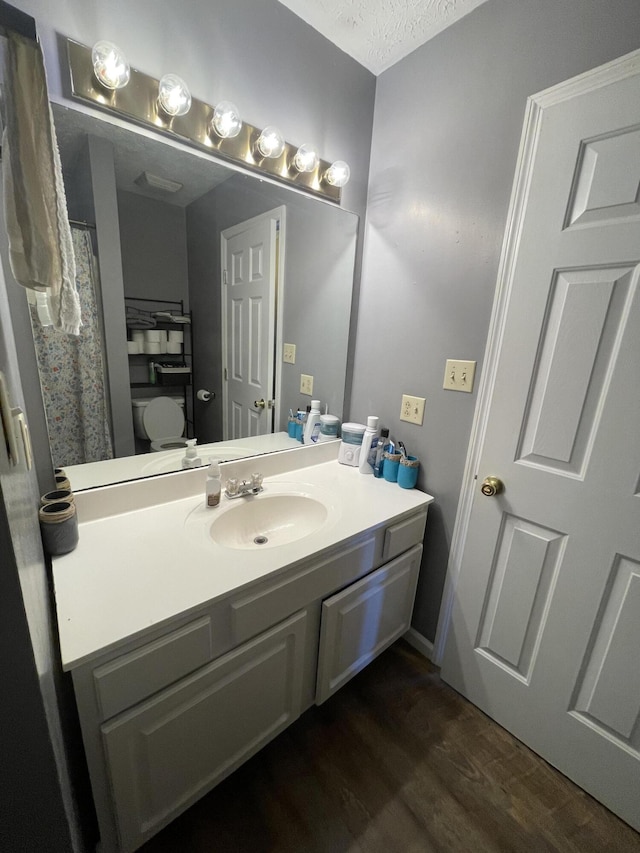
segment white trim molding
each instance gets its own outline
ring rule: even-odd
[[[498,272],[497,282],[474,418],[452,538],[450,554],[432,657],[434,664],[440,666],[450,625],[454,600],[477,483],[479,462],[483,446],[505,328],[507,309],[512,289],[514,273],[544,111],[560,103],[580,96],[638,73],[640,69],[640,49],[618,59],[556,85],[528,98]]]
[[[431,661],[433,660],[433,656],[434,644],[411,626],[403,636],[407,643],[411,646],[426,658]]]

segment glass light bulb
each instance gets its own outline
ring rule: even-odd
[[[319,161],[319,156],[317,150],[311,144],[305,144],[299,147],[294,157],[294,167],[300,172],[312,172],[317,168]]]
[[[162,77],[159,83],[158,101],[163,111],[171,116],[181,116],[186,114],[189,110],[191,106],[191,96],[188,88],[185,82],[178,76],[174,74],[167,74]]]
[[[126,86],[130,78],[130,67],[123,52],[113,43],[104,40],[96,42],[92,49],[92,62],[95,76],[104,87],[115,91]]]
[[[232,102],[226,101],[222,101],[216,105],[211,122],[211,129],[220,137],[224,139],[236,137],[240,132],[242,124],[238,108]]]
[[[285,147],[285,143],[284,138],[279,129],[273,126],[269,126],[262,130],[257,142],[258,149],[262,156],[268,158],[277,158],[281,156]]]
[[[333,186],[340,188],[344,187],[348,183],[350,176],[350,169],[348,165],[345,161],[335,161],[326,171],[324,175],[326,182]]]

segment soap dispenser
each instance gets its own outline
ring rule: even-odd
[[[215,460],[211,462],[207,471],[207,476],[205,494],[206,498],[205,503],[208,508],[219,506],[221,494],[221,480],[218,460]]]
[[[201,458],[198,456],[196,447],[197,439],[186,439],[186,450],[185,455],[182,460],[182,468],[185,469],[200,467],[201,463]]]

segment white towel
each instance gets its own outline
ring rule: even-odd
[[[50,107],[42,52],[38,43],[10,32],[7,36],[7,57],[5,75],[6,122],[3,135],[2,154],[6,219],[9,241],[11,266],[15,279],[25,287],[47,293],[55,327],[69,334],[78,335],[81,325],[80,305],[75,282],[75,264],[60,159]]]

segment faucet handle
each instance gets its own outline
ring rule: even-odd
[[[262,486],[263,478],[263,474],[259,473],[253,473],[251,476],[251,485],[253,489],[260,489]]]
[[[238,494],[239,486],[237,478],[229,478],[226,483],[226,492],[230,495],[234,495]]]

